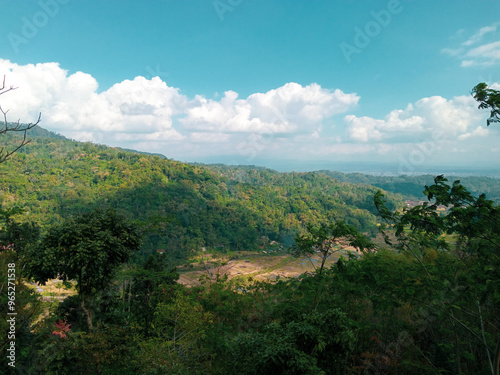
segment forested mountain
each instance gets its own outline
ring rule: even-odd
[[[220,170],[182,163],[152,155],[142,154],[90,143],[76,142],[37,127],[31,133],[32,141],[5,163],[0,165],[0,202],[4,208],[19,206],[27,211],[21,220],[35,222],[43,226],[55,224],[66,217],[99,208],[111,207],[136,222],[145,234],[143,255],[163,248],[175,258],[181,258],[191,250],[205,246],[228,250],[253,250],[266,241],[274,240],[291,246],[295,232],[300,232],[306,222],[314,224],[341,219],[365,232],[374,233],[377,222],[373,196],[377,188],[340,182],[324,173],[280,173],[261,168],[231,169]],[[394,206],[404,201],[401,196],[389,194],[389,199]],[[5,134],[2,140],[7,143],[17,141],[12,134]]]
[[[345,173],[327,170],[319,170],[314,172],[308,172],[316,176],[323,175],[331,177],[340,182],[365,188],[371,190],[375,187],[390,192],[412,199],[425,199],[423,192],[425,186],[433,183],[435,175],[420,175],[416,176],[404,175],[397,176],[383,175],[372,175],[360,173]],[[267,168],[255,166],[229,166],[221,164],[205,164],[197,163],[193,165],[201,166],[218,172],[232,179],[256,185],[261,185],[269,183],[273,183],[287,179],[298,173],[280,173]],[[500,179],[477,176],[467,176],[445,175],[451,181],[458,180],[474,195],[486,194],[487,198],[500,203]]]
[[[411,196],[418,199],[424,199],[424,186],[432,184],[435,176],[431,175],[407,176],[409,175],[393,176],[386,176],[370,175],[358,173],[344,173],[322,170],[321,172],[326,174],[334,178],[339,181],[356,184],[365,184],[378,187],[387,191]],[[486,194],[488,198],[496,202],[500,202],[500,179],[486,177],[468,176],[458,176],[450,175],[446,177],[450,180],[458,180],[474,195]]]
[[[38,128],[30,143],[0,166],[0,276],[10,284],[0,295],[4,314],[15,310],[15,321],[1,320],[0,331],[7,332],[0,344],[9,355],[0,358],[0,366],[21,374],[222,374],[429,374],[433,373],[498,374],[500,354],[499,323],[499,237],[500,209],[492,201],[471,195],[463,186],[438,176],[425,192],[432,202],[395,212],[406,197],[387,192],[384,198],[377,187],[366,185],[368,177],[358,176],[355,184],[340,180],[352,178],[330,172],[280,173],[264,168],[190,165],[162,158],[89,143],[79,143]],[[252,250],[273,239],[287,245],[296,242],[295,257],[312,257],[337,251],[345,242],[365,252],[340,259],[329,268],[321,266],[316,272],[269,282],[208,277],[200,286],[188,287],[176,282],[179,277],[175,267],[194,249],[211,246],[215,250]],[[27,281],[51,284],[56,277],[61,288],[72,287],[68,280],[76,282],[76,294],[60,302],[37,294]],[[379,248],[354,227],[370,234],[381,220],[387,223],[386,248]],[[6,145],[18,141],[9,132],[1,136]]]

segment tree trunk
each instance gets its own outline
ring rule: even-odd
[[[85,313],[87,318],[87,322],[89,330],[90,331],[94,330],[93,329],[92,317],[92,313],[91,310],[87,309],[85,306],[85,299],[82,295],[81,298],[81,307],[82,309]]]
[[[494,367],[494,375],[500,375],[500,337],[499,339],[495,350]]]
[[[459,347],[459,343],[456,325],[454,321],[452,319],[451,321],[455,335],[455,354],[457,369],[457,375],[462,375],[461,357],[460,354]],[[454,315],[452,310],[451,315],[454,319]]]

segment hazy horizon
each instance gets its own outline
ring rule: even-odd
[[[170,2],[154,1],[145,6],[142,2],[46,0],[22,3],[0,0],[1,7],[9,16],[0,26],[0,76],[6,75],[6,85],[19,88],[2,96],[0,102],[11,121],[30,122],[42,113],[42,126],[73,139],[161,154],[179,161],[256,165],[282,170],[303,169],[347,168],[384,173],[419,173],[436,170],[483,170],[498,173],[500,125],[485,126],[489,111],[480,110],[469,92],[479,81],[499,90],[500,40],[499,2],[491,1],[476,3],[472,8],[469,1],[454,1],[452,11],[446,2],[379,1],[339,2],[265,1]]]

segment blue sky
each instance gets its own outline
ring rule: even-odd
[[[345,166],[379,163],[395,173],[410,172],[442,166],[498,169],[500,126],[486,127],[486,113],[478,110],[469,93],[474,85],[483,81],[500,89],[500,3],[496,1],[369,1],[328,1],[324,0],[282,1],[219,0],[201,1],[104,1],[48,0],[16,2],[0,0],[4,18],[0,27],[0,73],[7,75],[7,85],[16,85],[18,89],[0,97],[0,106],[10,110],[8,119],[28,121],[42,111],[42,126],[71,138],[159,153],[181,161],[220,162],[236,164],[257,164],[282,169],[341,169]]]

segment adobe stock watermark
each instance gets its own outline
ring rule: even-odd
[[[429,140],[416,144],[406,157],[399,155],[398,173],[402,174],[407,173],[411,173],[416,171],[418,167],[422,166],[426,161],[431,156],[440,149],[440,145],[444,142],[445,131],[441,129],[436,129],[431,132],[431,136]]]
[[[17,316],[16,307],[16,263],[8,263],[7,266],[8,267],[7,274],[7,294],[8,298],[7,307],[7,319],[8,327],[6,340],[7,350],[7,355],[8,365],[12,367],[16,367],[16,314]]]
[[[238,144],[238,153],[243,156],[247,157],[245,161],[247,163],[251,162],[256,159],[257,155],[262,152],[267,148],[269,148],[271,144],[275,139],[275,133],[276,132],[272,131],[268,133],[259,133],[255,132],[249,135],[246,141],[242,142]],[[271,110],[274,115],[270,121],[271,124],[278,122],[284,124],[288,123],[288,122],[284,115],[276,109],[272,108]]]
[[[371,11],[370,14],[374,18],[366,23],[363,29],[356,27],[354,29],[355,34],[353,40],[353,45],[345,42],[340,43],[339,46],[347,62],[350,63],[352,60],[351,56],[354,54],[360,54],[364,48],[368,47],[372,40],[380,34],[384,28],[385,28],[390,24],[393,15],[400,14],[403,8],[399,1],[399,0],[389,0],[387,4],[387,9],[378,11]]]
[[[241,4],[243,0],[214,0],[212,4],[221,22],[224,21],[224,15],[226,12],[230,12],[234,11],[235,8]]]
[[[238,153],[243,156],[246,156],[246,162],[250,162],[256,158],[258,154],[265,150],[270,144],[274,138],[274,133],[268,133],[262,134],[256,133],[252,133],[247,139],[246,141],[242,142],[238,145]]]
[[[55,17],[59,13],[60,5],[68,4],[70,0],[39,0],[37,4],[40,8],[40,10],[36,12],[30,17],[22,17],[21,20],[22,24],[20,34],[12,32],[8,33],[7,37],[12,47],[17,54],[19,51],[19,45],[26,44],[38,34],[39,30],[47,25],[50,19]]]

